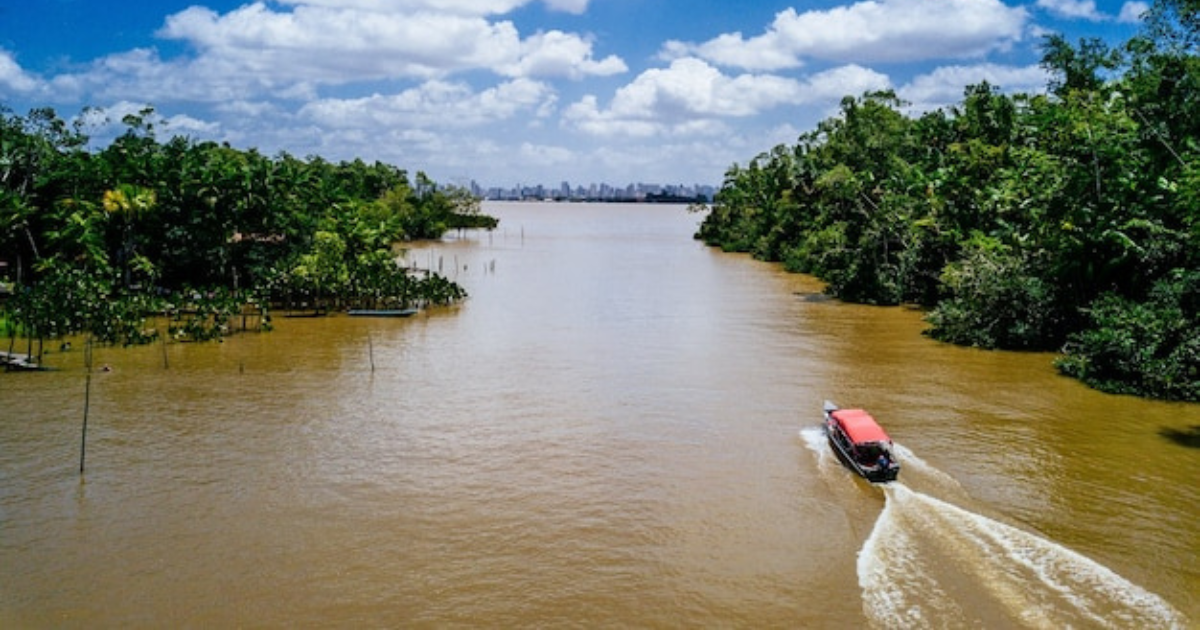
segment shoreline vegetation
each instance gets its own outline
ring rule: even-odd
[[[398,262],[404,242],[435,239],[452,230],[495,229],[498,219],[482,214],[479,199],[459,187],[441,187],[420,172],[411,180],[406,171],[378,162],[328,162],[319,157],[299,159],[283,152],[274,158],[212,142],[198,142],[178,136],[161,143],[156,136],[151,108],[123,118],[127,130],[101,151],[87,151],[89,137],[45,107],[21,117],[0,105],[0,328],[7,358],[13,356],[17,337],[27,340],[27,360],[36,342],[39,358],[44,341],[83,335],[101,344],[145,344],[166,337],[181,341],[206,341],[247,328],[230,322],[254,320],[257,329],[270,329],[272,308],[323,313],[354,309],[399,310],[449,305],[467,297],[464,288],[436,272],[402,267]]]
[[[809,273],[826,282],[830,295],[852,302],[883,305],[916,304],[927,310],[928,336],[950,343],[996,349],[1058,351],[1057,370],[1102,391],[1169,400],[1200,402],[1200,7],[1184,0],[1157,0],[1144,17],[1143,32],[1116,49],[1094,39],[1072,45],[1056,34],[1044,38],[1042,65],[1052,78],[1047,95],[1006,95],[987,83],[967,87],[961,104],[913,117],[901,113],[907,105],[889,91],[843,99],[840,111],[790,146],[781,145],[729,170],[711,206],[696,204],[692,209],[708,212],[695,237],[710,245],[783,264],[789,271]]]

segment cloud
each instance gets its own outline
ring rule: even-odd
[[[199,134],[210,136],[220,131],[220,124],[215,122],[202,120],[185,114],[178,114],[164,119],[164,125],[171,135],[190,135]]]
[[[860,66],[851,64],[821,72],[811,76],[805,83],[803,103],[819,103],[823,102],[838,103],[844,96],[858,96],[866,92],[891,88],[891,83],[888,77],[874,70]]]
[[[511,22],[491,23],[482,18],[443,13],[366,14],[358,10],[300,6],[291,12],[273,12],[260,2],[220,15],[209,9],[195,6],[168,17],[165,26],[158,32],[161,37],[186,41],[199,50],[202,60],[225,65],[241,73],[275,80],[306,81],[334,84],[389,78],[429,78],[467,69],[488,68],[514,63],[519,57],[521,39]]]
[[[198,5],[167,17],[157,36],[187,43],[195,53],[164,60],[155,48],[139,48],[110,54],[80,68],[43,80],[24,71],[11,54],[0,48],[0,89],[28,96],[36,92],[44,99],[61,102],[84,99],[103,102],[134,99],[162,104],[187,102],[217,104],[268,98],[301,101],[315,100],[325,88],[394,81],[445,79],[449,75],[482,71],[510,79],[568,78],[572,80],[623,73],[629,69],[617,55],[595,59],[590,38],[560,31],[539,32],[523,40],[512,22],[492,23],[481,17],[448,13],[366,13],[359,9],[334,8],[321,0],[305,0],[289,12],[274,11],[260,1],[221,15]],[[415,0],[392,0],[374,8],[408,8],[424,4]],[[515,4],[492,2],[491,8],[498,11]]]
[[[520,59],[515,63],[502,69],[503,74],[511,76],[538,77],[564,77],[579,80],[586,75],[606,76],[625,72],[629,69],[622,60],[614,55],[599,61],[592,60],[592,43],[580,37],[555,30],[533,35],[520,44]]]
[[[295,95],[303,84],[296,82],[278,82],[268,75],[257,76],[239,72],[238,66],[219,59],[207,58],[195,60],[163,60],[155,49],[139,48],[98,59],[79,71],[57,75],[47,80],[47,98],[58,101],[100,100],[105,101],[132,99],[160,103],[192,102],[197,103],[216,103],[243,99],[252,93],[280,96]],[[308,95],[313,92],[310,88],[301,94]]]
[[[603,110],[594,96],[588,95],[570,106],[564,113],[565,120],[580,130],[596,135],[617,134],[636,136],[648,136],[677,131],[687,125],[692,132],[716,131],[715,118],[748,116],[761,109],[795,96],[799,93],[799,82],[781,77],[744,75],[740,77],[728,77],[699,58],[676,59],[668,68],[649,69],[617,91],[608,109]]]
[[[529,0],[277,0],[282,4],[350,9],[382,13],[406,13],[416,11],[429,11],[467,15],[503,15],[532,2]],[[544,0],[544,4],[551,9],[580,15],[587,10],[588,0]]]
[[[967,66],[958,65],[941,67],[917,77],[897,90],[898,96],[911,103],[910,110],[919,113],[961,103],[965,88],[985,81],[1007,93],[1044,93],[1050,77],[1046,71],[1038,65],[1021,66],[1017,67],[986,63]]]
[[[1095,22],[1103,21],[1108,18],[1097,9],[1095,0],[1037,0],[1036,5],[1054,15],[1071,19],[1082,19]]]
[[[1141,21],[1141,16],[1150,9],[1150,5],[1144,2],[1136,1],[1130,1],[1124,3],[1117,17],[1117,21],[1123,23],[1136,23]]]
[[[288,84],[305,86],[350,84],[365,81],[442,78],[455,73],[483,70],[509,77],[565,77],[576,79],[594,75],[610,75],[628,70],[623,61],[615,56],[594,60],[590,39],[556,30],[533,35],[524,41],[511,21],[490,22],[479,14],[505,11],[521,4],[514,1],[440,3],[398,0],[365,6],[362,2],[341,3],[305,0],[289,12],[273,11],[260,1],[222,15],[197,5],[168,17],[158,36],[186,42],[199,52],[190,69],[202,81],[227,82],[221,77],[238,76],[245,90],[257,85],[269,89]],[[586,6],[586,2],[573,2],[571,6]],[[438,12],[426,9],[436,4]]]
[[[545,4],[552,9],[578,15],[586,12],[590,0],[545,0]]]
[[[516,117],[521,111],[536,116],[549,111],[556,97],[548,85],[528,79],[517,79],[476,93],[466,84],[436,80],[427,82],[418,87],[390,95],[377,95],[354,99],[320,99],[303,106],[298,113],[299,117],[329,129],[449,129],[481,126]]]
[[[569,163],[579,157],[572,149],[562,146],[522,142],[517,152],[522,163],[537,167],[552,168],[565,163]]]
[[[43,84],[40,80],[25,72],[10,52],[0,48],[0,88],[26,94],[34,92],[42,88]]]
[[[728,129],[721,119],[750,117],[783,105],[799,105],[839,99],[845,95],[888,86],[888,79],[879,73],[856,66],[845,66],[814,75],[806,82],[780,76],[748,74],[729,76],[702,60],[694,58],[675,59],[668,68],[646,70],[631,83],[618,90],[607,109],[602,109],[596,96],[589,95],[572,104],[564,113],[564,120],[579,130],[598,135],[620,134],[640,137],[684,133],[719,133]]]
[[[297,6],[353,10],[384,14],[409,13],[423,11],[434,11],[440,13],[481,16],[505,14],[530,2],[530,0],[278,0],[281,4]]]
[[[845,63],[885,62],[894,63],[943,58],[979,57],[994,51],[1005,50],[1021,39],[1028,17],[1026,9],[1009,7],[998,0],[869,0],[827,10],[798,13],[792,7],[780,12],[762,35],[747,39],[740,33],[725,34],[701,44],[670,42],[663,49],[663,57],[672,58],[689,53],[720,65],[753,70],[777,70],[801,66],[809,58]]]
[[[1037,0],[1036,6],[1048,12],[1053,15],[1061,18],[1094,22],[1104,22],[1115,21],[1121,23],[1139,23],[1142,15],[1150,8],[1148,3],[1137,0],[1127,0],[1116,15],[1110,15],[1103,12],[1097,7],[1095,0]]]

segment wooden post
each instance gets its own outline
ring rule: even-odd
[[[79,470],[81,476],[84,474],[85,466],[86,442],[90,401],[90,387],[92,375],[92,339],[89,333],[85,346],[84,356],[86,372],[85,399],[81,439],[81,448]]]
[[[368,338],[369,354],[371,371],[372,373],[375,371],[375,367],[373,347],[373,340],[371,335],[368,331]]]
[[[164,370],[169,369],[169,363],[167,347],[167,335],[161,335],[161,339],[162,355]]]

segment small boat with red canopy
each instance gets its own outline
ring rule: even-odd
[[[842,409],[827,400],[824,405],[825,429],[832,448],[842,461],[860,475],[871,482],[886,482],[896,480],[900,467],[893,454],[893,443],[888,435],[869,413],[861,409]]]

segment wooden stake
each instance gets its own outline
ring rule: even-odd
[[[84,474],[85,466],[86,442],[90,401],[90,387],[92,375],[92,339],[90,334],[85,345],[85,352],[84,357],[86,370],[85,401],[82,427],[80,460],[79,471],[81,476]]]
[[[169,365],[167,347],[167,335],[160,335],[162,343],[161,345],[162,349],[163,366],[165,370],[169,369]]]
[[[373,347],[373,341],[372,337],[368,331],[368,338],[369,354],[371,370],[372,374],[375,370],[375,366]]]

